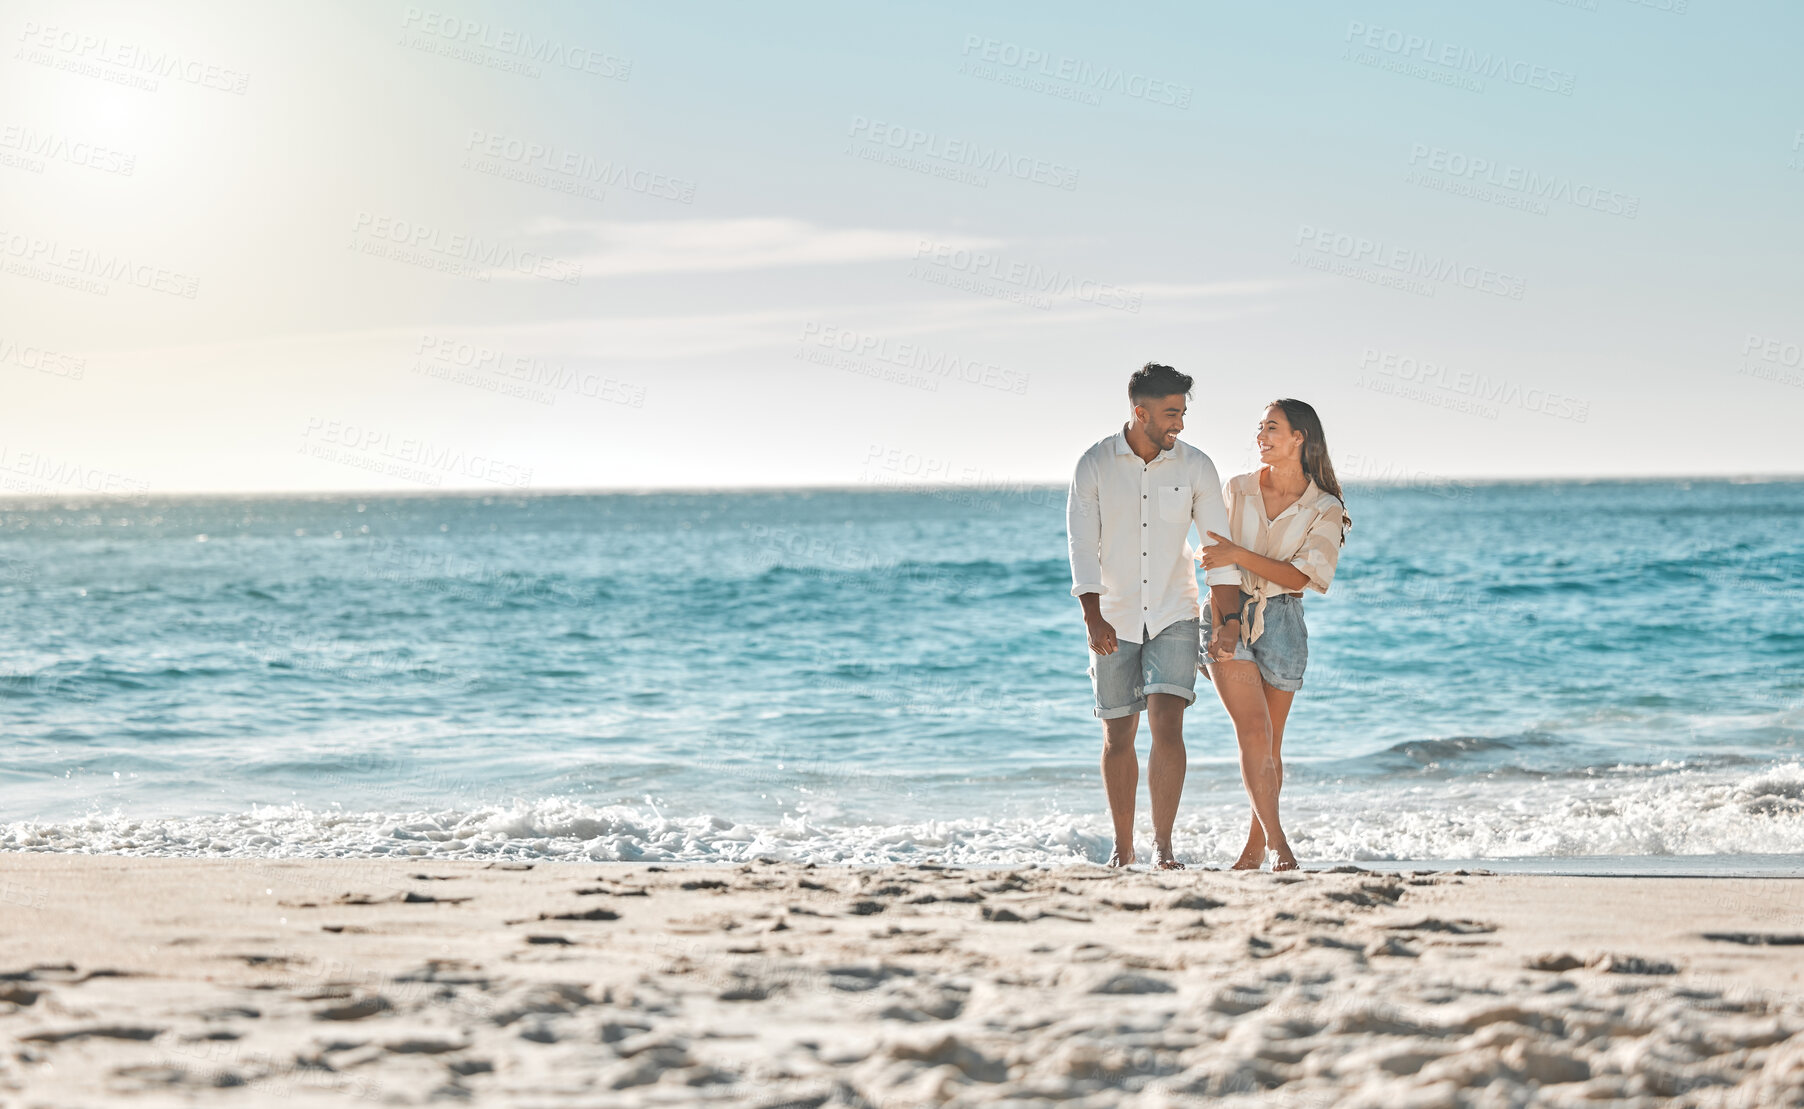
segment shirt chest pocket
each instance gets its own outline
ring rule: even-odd
[[[1192,514],[1193,491],[1191,485],[1177,484],[1165,484],[1156,487],[1156,503],[1158,515],[1163,522],[1178,523],[1190,521]]]

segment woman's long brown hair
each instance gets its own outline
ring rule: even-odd
[[[1306,402],[1292,398],[1280,398],[1270,404],[1281,409],[1292,429],[1304,433],[1300,460],[1303,471],[1319,488],[1340,500],[1344,507],[1345,499],[1330,458],[1321,421],[1314,408]],[[1351,518],[1343,510],[1342,539],[1343,544],[1346,531],[1351,525]]]

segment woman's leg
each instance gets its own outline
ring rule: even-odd
[[[1278,790],[1281,795],[1283,776],[1281,753],[1285,724],[1295,695],[1294,691],[1279,690],[1262,682],[1262,689],[1272,730],[1272,754]],[[1266,847],[1264,832],[1256,811],[1250,815],[1250,828],[1245,846],[1235,865],[1235,869],[1256,869],[1262,864]]]
[[[1271,750],[1276,782],[1275,793],[1281,793],[1283,778],[1283,769],[1281,749],[1285,725],[1296,691],[1279,690],[1269,685],[1263,685],[1263,693],[1272,727],[1272,743]],[[1279,858],[1274,862],[1273,870],[1285,870],[1297,868],[1297,862],[1286,845],[1278,851]]]
[[[1271,721],[1263,690],[1263,681],[1253,661],[1232,660],[1212,664],[1214,685],[1235,726],[1240,752],[1241,771],[1264,843],[1280,853],[1281,858],[1288,856],[1288,847],[1278,818],[1276,768],[1273,754]]]

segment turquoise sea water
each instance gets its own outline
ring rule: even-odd
[[[12,503],[0,508],[0,848],[191,855],[412,855],[724,860],[760,856],[844,861],[1016,862],[1106,858],[1109,843],[1081,620],[1068,590],[1062,489],[948,489],[529,496],[393,496]],[[1346,500],[1356,521],[1329,596],[1308,595],[1311,667],[1288,730],[1284,808],[1297,852],[1306,861],[1804,853],[1804,482],[1693,482],[1351,487]],[[1232,859],[1247,821],[1227,718],[1202,682],[1203,698],[1186,716],[1189,769],[1177,839],[1181,855],[1204,864]]]

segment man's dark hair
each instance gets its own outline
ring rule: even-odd
[[[1189,395],[1193,385],[1193,379],[1170,366],[1149,362],[1130,377],[1128,392],[1131,402],[1137,405],[1143,402],[1177,394]]]

